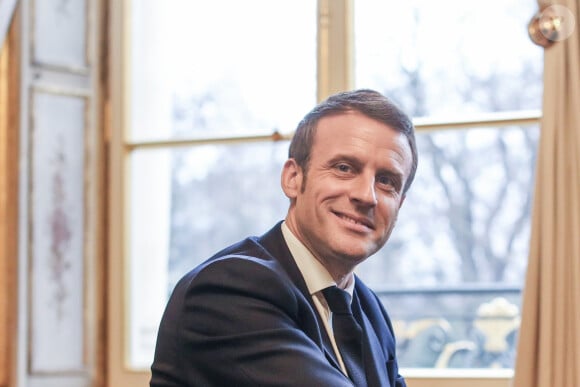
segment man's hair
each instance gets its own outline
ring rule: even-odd
[[[413,124],[409,117],[392,101],[377,91],[366,89],[360,89],[352,91],[342,92],[329,97],[311,110],[301,121],[298,125],[289,147],[289,158],[293,158],[302,169],[306,177],[318,123],[324,117],[355,111],[380,122],[405,135],[409,143],[412,155],[412,163],[410,173],[403,189],[403,193],[407,192],[414,178],[418,162],[418,157]]]

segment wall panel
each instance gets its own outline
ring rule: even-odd
[[[30,225],[30,301],[30,370],[31,374],[76,373],[85,371],[84,346],[85,325],[84,312],[85,300],[84,277],[85,243],[84,239],[85,167],[84,161],[87,100],[83,97],[57,94],[34,90],[31,103],[32,121],[30,134],[31,146]],[[54,349],[58,347],[58,356],[54,356]]]
[[[19,199],[21,211],[19,233],[18,307],[20,311],[18,325],[17,386],[38,387],[90,387],[102,385],[103,375],[101,352],[103,297],[98,296],[102,291],[103,249],[99,242],[102,213],[102,141],[98,112],[100,108],[100,10],[103,2],[96,0],[31,0],[21,2],[22,18],[21,111],[21,166]]]

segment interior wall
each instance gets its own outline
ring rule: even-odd
[[[13,359],[6,369],[13,375],[9,387],[93,387],[103,385],[104,373],[103,360],[103,264],[101,235],[102,211],[101,177],[103,154],[100,111],[101,56],[101,0],[51,1],[28,0],[19,2],[21,23],[17,43],[21,53],[18,68],[21,80],[17,83],[20,105],[19,113],[18,138],[14,147],[20,153],[14,185],[17,197],[12,206],[18,209],[18,223],[16,227],[17,251],[10,254],[18,262],[15,289],[9,296],[18,319],[12,333],[16,341]]]

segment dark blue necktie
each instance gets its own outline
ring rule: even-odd
[[[367,386],[364,369],[362,350],[362,329],[355,319],[352,312],[349,293],[334,286],[322,290],[332,314],[332,323],[334,336],[340,353],[350,378],[356,387],[362,387]]]

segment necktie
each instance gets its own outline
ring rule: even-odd
[[[362,353],[362,329],[355,319],[353,315],[349,298],[349,293],[334,286],[322,290],[333,316],[332,323],[334,336],[340,353],[350,378],[357,387],[366,386],[366,381]]]

